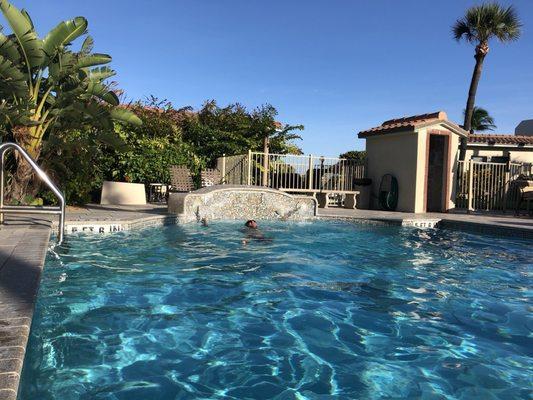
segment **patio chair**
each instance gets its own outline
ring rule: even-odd
[[[195,189],[192,175],[188,167],[184,166],[170,166],[170,191],[175,192],[189,192]]]
[[[526,212],[530,215],[532,215],[533,210],[530,210],[530,202],[533,201],[533,177],[532,177],[522,175],[514,182],[518,189],[518,196],[515,211],[515,215],[519,215],[522,203],[526,202]]]
[[[201,171],[201,186],[204,187],[212,186],[220,184],[222,179],[220,171],[217,169],[206,169]]]

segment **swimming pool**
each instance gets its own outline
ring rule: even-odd
[[[148,229],[103,236],[70,236],[61,250],[48,256],[31,333],[20,390],[21,399],[267,399],[336,399],[422,398],[426,399],[477,398],[528,398],[532,385],[531,242],[441,230],[426,230],[322,221],[309,223],[261,223],[267,241],[244,235],[240,223],[220,222],[205,228],[195,224]]]

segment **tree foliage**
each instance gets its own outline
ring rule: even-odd
[[[469,132],[472,128],[472,121],[477,90],[482,71],[484,60],[489,51],[489,41],[494,38],[503,43],[516,40],[520,37],[521,31],[521,23],[513,6],[503,7],[496,3],[488,3],[469,8],[466,12],[464,17],[456,21],[452,28],[453,37],[458,41],[463,39],[476,46],[474,56],[476,61],[470,84],[465,111],[465,115],[463,127]],[[461,142],[460,161],[465,159],[467,139],[462,137]]]
[[[168,183],[168,166],[175,164],[188,164],[195,169],[212,163],[223,154],[242,154],[250,149],[258,151],[267,140],[273,153],[301,152],[292,140],[300,138],[294,132],[304,128],[300,126],[281,125],[276,122],[277,110],[268,104],[250,111],[238,103],[219,108],[215,101],[208,101],[197,112],[190,107],[175,109],[170,103],[153,98],[125,106],[119,105],[119,92],[111,78],[116,74],[108,65],[111,61],[111,56],[93,51],[94,41],[88,34],[88,22],[83,16],[60,22],[43,39],[38,36],[28,12],[15,8],[8,0],[0,0],[0,10],[11,32],[5,35],[0,25],[0,140],[15,141],[25,148],[31,156],[55,174],[55,178],[64,186],[69,202],[84,202],[94,199],[104,179],[123,180],[144,183],[157,182]],[[33,180],[33,172],[26,163],[18,161],[10,172],[10,195],[12,199],[21,199],[28,193],[35,194],[39,188]]]
[[[472,131],[485,131],[489,130],[492,131],[496,128],[493,117],[489,113],[486,109],[477,106],[474,107],[472,119],[471,128]]]
[[[182,110],[186,116],[181,126],[184,141],[194,146],[198,154],[206,163],[211,164],[219,157],[223,155],[245,154],[249,149],[256,151],[262,150],[264,138],[270,139],[270,152],[275,153],[297,153],[301,154],[301,150],[292,142],[301,137],[293,132],[304,129],[302,125],[281,125],[276,121],[277,111],[273,106],[267,104],[250,111],[240,104],[236,103],[220,108],[213,99],[205,103],[199,111],[193,112],[191,108]]]
[[[464,17],[456,21],[452,29],[454,38],[458,40],[464,39],[470,43],[477,45],[489,42],[492,38],[496,38],[502,42],[506,42],[516,40],[520,37],[520,31],[521,25],[519,21],[518,16],[513,6],[503,7],[496,3],[490,3],[472,7],[467,10]]]
[[[339,158],[342,158],[352,160],[356,160],[357,162],[358,163],[363,164],[366,160],[367,155],[366,151],[362,151],[353,150],[346,152],[339,155]]]
[[[191,144],[184,141],[181,126],[187,117],[188,109],[175,110],[169,103],[162,103],[153,97],[147,105],[140,102],[128,106],[143,121],[142,125],[134,127],[126,124],[116,124],[116,131],[127,146],[126,151],[109,149],[109,167],[105,175],[108,180],[144,183],[169,183],[169,167],[173,165],[186,165],[195,171],[201,167],[202,161]]]
[[[117,108],[120,100],[107,79],[116,73],[106,65],[112,60],[109,55],[92,52],[93,40],[87,33],[88,22],[83,16],[61,22],[42,39],[37,34],[29,14],[24,10],[19,10],[7,0],[0,0],[0,10],[11,30],[11,34],[0,33],[0,96],[3,100],[0,110],[1,132],[4,140],[12,140],[18,143],[35,159],[39,158],[45,142],[59,135],[76,130],[91,132],[97,140],[117,143],[109,137],[113,134],[113,121],[121,121],[131,124],[141,124],[140,120],[129,110]],[[20,197],[28,189],[33,173],[26,163],[19,162],[10,186],[11,197]],[[72,47],[74,41],[85,37],[79,50],[73,52]]]
[[[115,123],[114,130],[124,146],[120,148],[105,146],[86,130],[76,130],[57,135],[43,151],[48,169],[55,172],[57,181],[65,182],[65,190],[68,203],[85,203],[97,200],[104,180],[124,181],[140,183],[170,183],[169,167],[173,165],[186,165],[194,172],[215,164],[216,158],[222,155],[245,154],[249,149],[261,150],[265,131],[272,139],[273,151],[283,153],[294,151],[292,141],[295,136],[291,132],[291,126],[283,126],[275,121],[276,110],[269,105],[248,111],[245,107],[235,104],[220,108],[214,101],[208,101],[198,110],[188,107],[176,109],[169,102],[152,97],[130,104],[126,108],[139,117],[143,124],[133,126],[129,124]]]

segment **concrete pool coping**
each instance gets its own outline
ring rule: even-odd
[[[16,399],[36,299],[51,233],[51,227],[57,228],[57,223],[37,218],[16,217],[7,219],[7,224],[0,227],[0,400],[9,400]],[[316,219],[338,219],[367,224],[389,224],[425,228],[437,226],[447,229],[455,229],[533,239],[533,219],[501,215],[450,214],[417,214],[364,210],[351,210],[335,208],[320,209]],[[110,233],[127,230],[178,223],[180,217],[166,213],[166,205],[114,206],[90,205],[78,208],[70,207],[67,211],[66,232]]]
[[[339,208],[318,209],[317,219],[342,219],[362,223],[377,223],[417,227],[421,228],[436,227],[448,229],[455,229],[506,236],[533,238],[533,218],[516,217],[510,214],[503,214],[429,213],[420,214],[370,210],[355,210]],[[66,228],[66,233],[85,232],[106,233],[159,225],[164,225],[179,222],[180,217],[166,212],[166,205],[149,205],[139,206],[111,206],[89,205],[85,207],[67,209]],[[58,227],[55,221],[54,228]]]

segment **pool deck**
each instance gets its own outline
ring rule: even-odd
[[[57,227],[57,222],[52,223],[44,219],[25,217],[7,218],[7,224],[0,226],[0,400],[14,400],[17,396],[17,391],[41,276],[52,229]],[[352,210],[337,208],[319,209],[317,217],[321,219],[344,219],[362,223],[379,223],[426,227],[436,226],[448,229],[470,230],[533,239],[533,218],[508,215],[441,213],[418,214],[367,210]],[[124,206],[110,206],[88,205],[84,207],[71,207],[67,209],[66,232],[112,232],[176,222],[176,217],[166,212],[166,205]]]
[[[427,222],[432,222],[437,221],[437,226],[441,228],[456,229],[506,236],[529,238],[533,239],[533,218],[523,215],[516,217],[510,211],[506,214],[474,213],[455,212],[445,213],[422,213],[418,214],[412,213],[380,211],[376,210],[351,210],[340,208],[330,208],[328,209],[320,209],[318,213],[319,218],[326,218],[344,219],[365,222],[371,221],[397,224],[407,226],[427,227]],[[422,225],[426,222],[426,226]]]
[[[34,307],[50,236],[50,223],[45,220],[26,218],[9,219],[6,225],[0,226],[0,400],[16,400],[18,387],[33,315]]]

